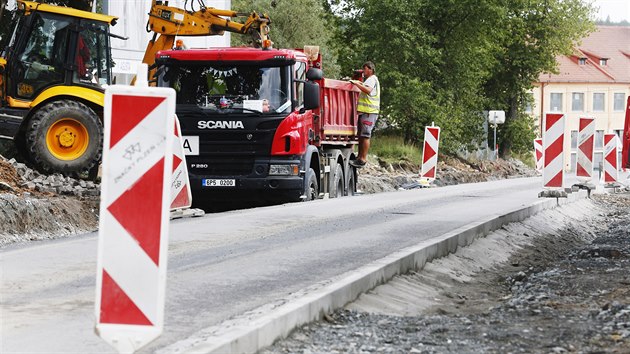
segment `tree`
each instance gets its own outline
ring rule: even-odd
[[[482,136],[483,124],[481,112],[485,104],[482,84],[490,75],[490,69],[495,59],[492,54],[496,40],[493,25],[501,9],[496,0],[452,0],[439,2],[423,0],[395,0],[384,2],[376,0],[354,0],[350,5],[346,4],[338,18],[340,30],[336,37],[342,47],[349,48],[347,57],[356,65],[367,59],[374,61],[377,67],[377,74],[381,80],[383,91],[381,104],[383,117],[402,130],[407,140],[416,141],[422,137],[423,127],[433,122],[443,127],[442,150],[452,152],[478,144]],[[349,63],[342,61],[343,67]]]
[[[317,0],[272,0],[232,0],[232,10],[248,13],[254,11],[261,13],[268,13],[271,19],[270,36],[276,48],[302,48],[306,45],[319,45],[323,58],[323,67],[327,77],[338,77],[340,73],[336,55],[331,44],[333,30],[330,25],[330,14],[326,12],[322,3]],[[246,45],[248,40],[245,36],[231,35],[232,46]]]
[[[434,121],[443,127],[442,134],[443,151],[450,152],[477,147],[486,137],[482,133],[483,119],[481,114],[483,110],[502,109],[507,111],[506,124],[500,128],[499,134],[502,156],[508,156],[513,147],[519,151],[531,148],[531,139],[534,135],[531,119],[516,122],[517,117],[525,117],[522,110],[526,94],[541,72],[555,70],[555,55],[570,52],[576,41],[586,35],[593,26],[589,19],[592,12],[591,5],[580,0],[392,0],[385,2],[378,0],[328,0],[329,7],[335,14],[339,29],[335,37],[340,55],[340,62],[344,71],[368,59],[375,62],[382,85],[382,116],[400,128],[407,139],[418,139],[423,126]]]
[[[593,13],[591,5],[580,0],[512,0],[505,3],[505,12],[501,22],[503,28],[500,45],[501,51],[496,52],[495,66],[492,70],[493,75],[486,84],[486,92],[494,109],[502,109],[506,111],[506,123],[499,129],[500,156],[509,157],[513,149],[519,152],[530,150],[534,133],[520,140],[514,138],[518,136],[523,136],[522,132],[515,131],[528,125],[516,122],[526,102],[527,93],[542,72],[557,72],[556,56],[563,54],[570,54],[578,41],[595,28],[590,19]]]

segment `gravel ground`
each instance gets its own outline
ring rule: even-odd
[[[511,256],[474,271],[463,268],[455,269],[451,277],[432,277],[430,272],[446,274],[445,265],[456,261],[448,260],[431,270],[430,264],[417,274],[406,275],[408,293],[410,277],[423,277],[434,287],[423,300],[419,297],[407,306],[420,309],[406,316],[383,314],[391,311],[357,310],[363,307],[353,304],[324,317],[324,321],[313,323],[294,331],[289,337],[260,352],[266,353],[630,353],[630,213],[630,194],[593,195],[592,218],[577,217],[559,225],[556,231],[545,234],[536,234],[554,220],[534,217],[523,223],[528,232],[509,227],[499,231],[506,236],[519,232],[532,240],[524,245],[517,236],[515,250]],[[392,303],[391,298],[383,297],[387,290],[374,291],[372,303]],[[459,256],[460,261],[470,257],[464,254]],[[425,301],[429,306],[418,306]],[[357,303],[366,301],[360,298]]]

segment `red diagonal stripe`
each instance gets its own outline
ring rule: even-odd
[[[604,137],[604,144],[607,145],[615,136],[615,134],[605,134]]]
[[[149,320],[107,272],[103,268],[103,276],[101,297],[100,318],[100,323],[139,325],[154,326]]]
[[[546,187],[562,187],[562,179],[563,175],[562,171],[561,171],[548,182],[545,186]]]
[[[175,171],[182,161],[183,160],[176,155],[173,155],[173,167],[172,169],[173,173]]]
[[[582,165],[578,164],[577,163],[576,174],[577,176],[582,177],[590,177],[590,174],[584,169]]]
[[[173,201],[170,208],[174,208],[186,206],[190,205],[190,200],[189,200],[186,186],[184,186],[177,196]]]
[[[611,176],[608,172],[605,172],[604,175],[605,176],[604,181],[607,182],[616,182],[616,179]]]
[[[550,113],[546,115],[546,125],[545,129],[546,131],[548,130],[563,117],[563,114],[552,114]]]
[[[423,175],[421,177],[435,178],[435,171],[436,173],[435,167],[433,167]]]
[[[163,97],[149,97],[139,96],[117,95],[112,95],[112,117],[111,128],[110,149],[119,141],[161,103],[166,99]]]
[[[546,168],[548,164],[552,162],[555,158],[561,154],[562,154],[563,146],[563,136],[561,136],[548,147],[545,150],[544,158],[545,160],[544,165]]]
[[[431,158],[436,155],[436,153],[427,142],[424,143],[423,158],[423,163],[425,163]]]
[[[427,129],[431,135],[435,138],[436,142],[438,140],[439,130],[440,129],[434,128],[427,128]]]
[[[617,162],[617,153],[615,149],[605,157],[606,161],[612,166],[616,168]]]
[[[114,216],[127,232],[138,242],[140,246],[155,263],[159,266],[159,254],[161,230],[162,196],[164,168],[164,158],[162,158],[133,185],[108,207],[109,212]]]
[[[542,151],[538,150],[536,150],[536,160],[539,161],[542,157]]]
[[[593,119],[580,118],[579,123],[579,131],[583,131],[587,126],[593,122]]]
[[[592,135],[580,145],[579,148],[589,159],[592,159],[593,153],[593,146],[594,138]]]

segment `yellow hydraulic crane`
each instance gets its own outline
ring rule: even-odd
[[[234,11],[205,7],[203,1],[199,0],[200,8],[196,10],[192,4],[190,10],[175,7],[169,6],[167,1],[161,1],[153,0],[147,25],[147,31],[154,33],[153,38],[148,43],[143,60],[150,67],[149,80],[153,77],[154,70],[152,66],[155,61],[155,56],[158,51],[173,48],[176,36],[200,36],[223,35],[225,31],[252,36],[254,46],[268,48],[273,44],[268,37],[270,20],[269,15],[253,12],[248,14]],[[244,23],[232,21],[231,18],[248,16]]]

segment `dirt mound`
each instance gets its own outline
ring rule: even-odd
[[[536,176],[537,172],[520,161],[513,159],[507,160],[499,159],[495,161],[484,161],[472,162],[456,157],[439,155],[438,167],[434,186],[442,186],[471,183],[510,178]],[[371,154],[368,158],[368,165],[359,170],[358,189],[364,193],[374,193],[416,188],[421,187],[419,172],[421,166],[405,161],[394,163],[389,163]]]
[[[57,238],[96,230],[98,225],[99,199],[99,186],[91,182],[77,180],[59,175],[44,176],[13,159],[7,160],[0,155],[0,247],[15,243]]]

